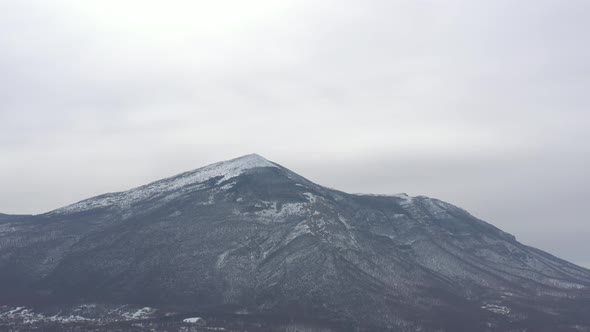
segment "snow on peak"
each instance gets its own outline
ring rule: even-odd
[[[63,213],[78,212],[97,208],[110,206],[127,207],[137,202],[156,196],[165,196],[172,198],[179,194],[177,192],[188,186],[194,186],[218,177],[217,184],[238,176],[249,169],[267,167],[273,167],[278,168],[278,166],[257,154],[249,154],[233,159],[216,163],[191,171],[157,181],[128,191],[104,195],[92,198],[55,210],[54,213]]]
[[[231,167],[245,170],[246,169],[258,167],[277,167],[277,165],[269,161],[263,157],[259,155],[254,153],[255,154],[250,154],[246,155],[233,159],[216,163],[209,166],[224,165],[226,166],[231,165]]]
[[[223,177],[217,182],[222,182],[237,176],[241,174],[245,171],[253,168],[270,167],[277,167],[277,165],[256,154],[249,154],[233,159],[212,164],[196,170],[188,172],[172,178],[161,180],[166,181],[172,179],[177,179],[175,186],[176,188],[190,184],[203,182],[216,177]]]

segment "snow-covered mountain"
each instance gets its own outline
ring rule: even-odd
[[[196,311],[207,314],[274,317],[336,325],[339,330],[446,331],[531,331],[590,330],[590,271],[518,242],[510,235],[450,204],[428,197],[356,195],[322,187],[258,155],[246,156],[214,164],[124,192],[102,195],[37,216],[0,216],[0,305],[47,307],[89,304],[122,304],[161,310]]]

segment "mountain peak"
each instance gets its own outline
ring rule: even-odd
[[[223,177],[219,182],[224,181],[239,175],[245,171],[253,168],[270,167],[276,167],[278,166],[257,154],[248,154],[236,158],[211,164],[207,166],[181,174],[172,178],[183,178],[191,183],[199,182],[203,182],[209,179],[217,177]],[[169,180],[167,178],[161,181]]]
[[[226,164],[224,165],[232,164],[238,166],[246,167],[250,168],[255,167],[276,167],[276,165],[260,155],[255,153],[251,153],[253,154],[248,154],[232,159],[212,164],[209,166],[217,165],[221,165]]]
[[[215,163],[190,171],[167,178],[139,187],[131,189],[127,191],[103,195],[85,200],[53,211],[59,213],[79,212],[96,208],[111,206],[128,207],[140,201],[159,196],[173,195],[174,192],[193,187],[213,179],[217,178],[217,183],[223,182],[240,175],[246,171],[254,168],[279,167],[258,154],[249,154],[243,156],[228,160]]]

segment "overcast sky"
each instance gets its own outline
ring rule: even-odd
[[[426,195],[446,200],[517,236],[519,240],[590,268],[590,224],[587,211],[590,188],[590,0],[399,1],[381,0],[160,1],[136,0],[0,1],[0,213],[41,213],[97,194],[123,190],[210,163],[254,152],[283,165],[320,184],[351,192]]]

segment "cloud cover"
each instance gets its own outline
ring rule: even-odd
[[[590,47],[586,35],[590,28],[590,2],[580,0],[466,1],[265,1],[209,1],[69,0],[43,1],[0,2],[0,189],[0,213],[40,213],[101,193],[122,190],[212,162],[255,152],[282,164],[319,183],[350,192],[399,193],[434,196],[466,208],[479,217],[517,236],[521,241],[590,267],[590,226],[585,207],[590,188],[590,112]]]

